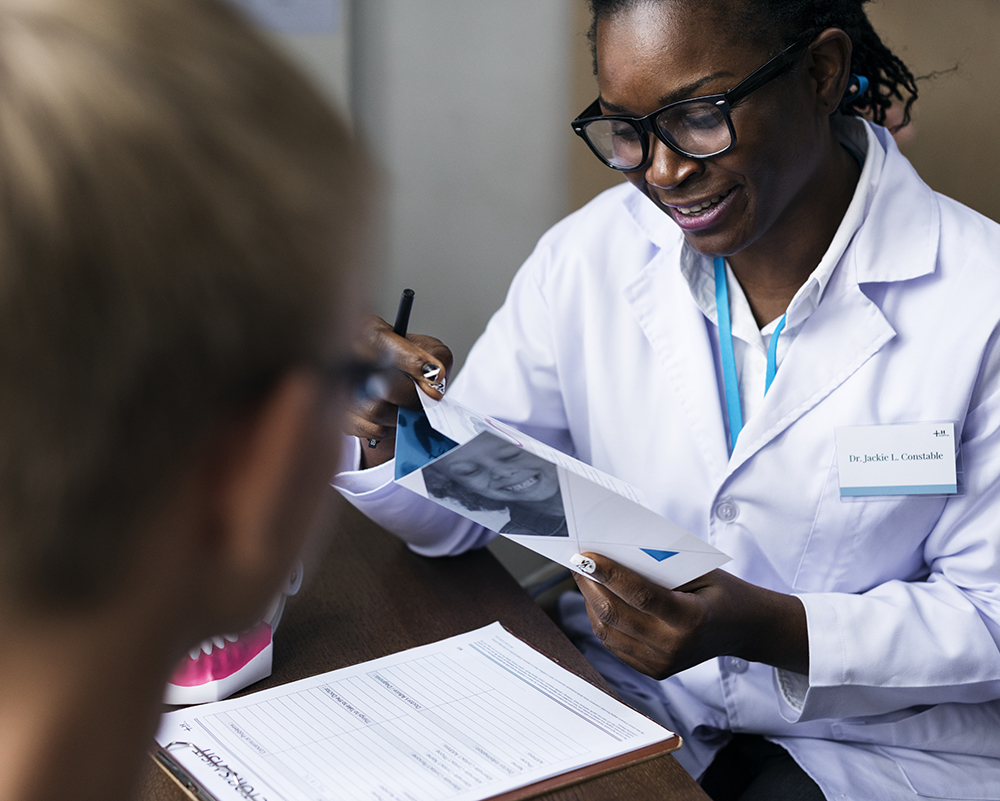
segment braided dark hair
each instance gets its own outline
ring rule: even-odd
[[[731,28],[756,45],[786,46],[803,39],[811,40],[827,28],[840,28],[850,36],[853,44],[851,72],[869,79],[869,88],[842,109],[845,114],[868,117],[877,124],[885,124],[888,111],[895,100],[903,103],[902,121],[893,128],[893,133],[909,124],[911,117],[911,108],[918,95],[916,80],[904,63],[885,46],[867,18],[864,7],[871,0],[719,0],[725,5],[725,15],[731,22]],[[593,54],[596,74],[596,31],[598,21],[652,0],[590,0],[592,23],[588,35]],[[701,4],[705,0],[686,0]],[[774,42],[777,34],[781,42]]]

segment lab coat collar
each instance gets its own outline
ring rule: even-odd
[[[838,130],[839,139],[852,153],[856,153],[864,164],[854,195],[841,223],[820,263],[797,292],[787,308],[784,328],[786,341],[791,333],[798,329],[819,304],[833,274],[841,262],[853,238],[865,220],[880,179],[885,160],[885,150],[875,137],[873,131],[858,118],[841,118]],[[692,296],[707,318],[718,325],[713,259],[701,254],[685,242],[681,255],[680,269],[691,289]],[[727,269],[733,335],[766,353],[767,344],[762,335],[770,336],[778,323],[777,319],[762,328],[758,326],[741,288],[727,262]]]
[[[872,179],[876,184],[869,193],[864,218],[879,220],[878,225],[863,225],[857,236],[853,265],[857,283],[892,282],[911,279],[932,273],[935,269],[940,233],[940,214],[935,194],[919,177],[908,161],[900,152],[888,130],[864,121],[844,120],[843,126],[863,125],[867,134],[869,159],[878,155],[873,148],[878,147],[885,155],[880,169],[872,171]],[[637,190],[625,196],[624,203],[635,224],[659,250],[673,251],[683,237],[675,223]],[[846,138],[854,138],[859,132],[851,131]]]
[[[625,207],[637,226],[648,239],[659,249],[673,251],[677,246],[678,240],[683,238],[680,229],[668,215],[652,203],[647,197],[634,188],[624,199]]]
[[[885,163],[870,199],[865,219],[845,253],[839,269],[833,273],[820,304],[803,325],[793,346],[789,349],[761,408],[747,423],[740,436],[729,463],[730,474],[838,388],[897,334],[865,284],[903,282],[933,273],[936,269],[940,232],[940,212],[936,195],[918,176],[907,160],[900,154],[890,134],[884,128],[868,125],[870,134],[885,151]]]
[[[823,301],[803,325],[793,346],[788,351],[760,408],[746,423],[733,450],[728,467],[731,474],[844,383],[897,334],[878,306],[856,284],[837,280],[835,275]]]
[[[920,178],[910,163],[899,151],[889,131],[882,127],[866,123],[870,134],[885,150],[885,164],[876,191],[872,194],[866,218],[869,222],[858,233],[852,261],[857,284],[889,282],[908,280],[933,273],[936,267],[940,236],[940,211],[936,195]]]
[[[687,419],[703,443],[706,462],[730,475],[752,456],[830,394],[896,335],[894,330],[875,303],[862,291],[861,283],[905,281],[935,272],[941,224],[936,195],[922,182],[885,129],[867,124],[870,134],[885,151],[885,163],[870,199],[865,218],[826,289],[821,303],[809,317],[784,360],[763,406],[747,423],[730,457],[723,425],[720,387],[708,407],[702,394],[696,399],[690,388],[718,385],[712,331],[695,345],[689,338],[699,319],[701,326],[713,329],[694,302],[688,283],[677,268],[684,240],[674,223],[638,192],[630,192],[624,201],[635,223],[660,250],[624,288],[637,317],[661,360],[675,375],[678,392],[690,394]],[[680,358],[679,349],[688,349],[686,357]]]

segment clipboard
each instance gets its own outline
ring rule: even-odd
[[[499,795],[490,796],[482,801],[527,801],[545,794],[593,779],[600,776],[674,752],[682,746],[682,739],[677,733],[659,743],[583,768],[563,773]],[[159,767],[194,801],[223,801],[214,795],[203,789],[193,777],[163,748],[159,748],[150,755]]]
[[[358,676],[369,676],[415,706],[420,700],[407,699],[406,671],[419,669],[419,659],[436,659],[442,674],[433,692],[453,687],[446,659],[467,660],[473,676],[497,695],[501,710],[508,695],[512,719],[535,707],[544,727],[530,733],[538,743],[569,751],[571,742],[598,743],[570,759],[530,768],[521,775],[509,775],[454,793],[465,801],[510,801],[528,799],[676,751],[682,738],[643,716],[495,623],[470,633],[239,698],[166,714],[157,737],[160,746],[151,757],[193,801],[282,801],[323,795],[311,777],[267,772],[269,766],[254,763],[255,752],[246,748],[227,751],[221,720],[227,721],[243,740],[266,753],[267,743],[253,741],[271,728],[262,721],[258,730],[246,725],[264,707],[288,698],[291,709],[305,700],[304,692],[332,685],[338,692],[327,691],[358,717],[376,716],[349,697],[339,698],[340,681],[359,681]],[[405,779],[399,778],[399,752],[387,746],[384,755],[373,753],[365,771],[382,782],[388,775],[400,782],[420,779],[407,770]],[[465,716],[462,724],[484,751],[489,749],[491,721]],[[439,719],[439,709],[425,707],[419,715],[428,714],[428,730],[445,731],[455,722]],[[374,797],[351,791],[347,778],[337,798]],[[501,715],[492,736],[511,723]],[[503,745],[527,748],[516,736]],[[336,751],[342,742],[321,732]],[[506,686],[522,687],[520,694],[510,692]],[[359,698],[370,692],[358,686]],[[386,743],[396,735],[389,728]],[[470,697],[482,690],[469,688]],[[237,717],[245,709],[246,718]]]
[[[493,796],[486,801],[524,801],[619,770],[632,765],[644,762],[674,752],[682,746],[682,738],[674,733],[673,736],[659,743],[587,767],[561,774],[504,794]]]

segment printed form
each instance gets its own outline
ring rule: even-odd
[[[331,799],[369,799],[381,801],[470,801],[488,798],[563,773],[673,739],[675,735],[560,666],[494,623],[477,631],[243,697],[164,714],[156,742],[202,790],[202,798],[268,801],[317,801]]]

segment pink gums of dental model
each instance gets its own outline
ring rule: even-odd
[[[273,635],[282,616],[287,596],[295,595],[301,586],[303,567],[300,561],[293,570],[283,590],[274,600],[264,617],[257,625],[239,634],[211,638],[192,650],[178,665],[166,687],[164,703],[174,705],[184,705],[210,702],[224,699],[236,692],[270,675],[272,669]]]

